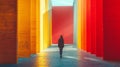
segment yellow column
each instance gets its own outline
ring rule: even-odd
[[[77,33],[78,31],[77,36],[78,36],[77,40],[78,44],[77,42],[78,46],[78,48],[85,49],[86,45],[86,0],[78,0],[78,4],[77,2],[78,6],[78,20]]]
[[[44,42],[43,37],[43,15],[45,12],[45,0],[40,0],[40,50],[43,50],[44,46],[43,45],[43,40]],[[46,20],[47,20],[47,19],[46,18]]]
[[[45,0],[45,12],[43,16],[43,23],[44,21],[43,26],[43,34],[44,38],[43,36],[44,42],[43,40],[44,48],[44,49],[48,48],[50,45],[50,26],[49,13],[49,1],[47,0]]]
[[[17,35],[18,39],[18,57],[29,57],[30,55],[31,50],[30,47],[30,0],[18,0],[18,20],[17,29],[17,33],[18,37]]]
[[[50,46],[50,24],[49,15],[49,11],[48,9],[49,7],[48,8],[49,4],[48,5],[49,1],[47,0],[41,0],[40,5],[41,5],[40,12],[40,33],[41,31],[40,36],[40,50],[46,49],[46,48]]]
[[[77,25],[78,23],[77,29],[77,33],[78,31],[77,36],[78,36],[77,40],[78,44],[77,42],[78,48],[81,48],[81,36],[82,38],[81,33],[81,26],[82,14],[81,16],[82,12],[81,10],[82,8],[82,2],[81,4],[82,0],[78,0],[77,5],[78,3],[78,21]]]

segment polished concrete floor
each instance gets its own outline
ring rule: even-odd
[[[59,58],[59,54],[58,47],[56,46],[52,46],[47,49],[43,51],[39,54],[35,55],[34,54],[30,56],[32,57],[28,58],[21,58],[18,60],[18,64],[1,64],[0,67],[120,67],[120,63],[112,62],[104,61],[99,58],[95,57],[95,56],[90,54],[83,51],[77,50],[78,49],[73,46],[66,45],[64,48],[63,53],[63,58],[61,59]]]

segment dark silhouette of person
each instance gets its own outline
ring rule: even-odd
[[[62,58],[62,53],[64,45],[64,40],[62,35],[61,35],[58,41],[59,52],[60,54],[60,58]]]

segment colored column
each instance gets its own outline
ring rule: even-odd
[[[87,7],[86,5],[86,12],[87,10],[86,15],[86,39],[87,37],[86,42],[87,48],[86,46],[87,52],[90,52],[90,54],[92,49],[91,48],[92,43],[91,45],[91,0],[87,0],[87,5],[86,3]]]
[[[120,28],[120,0],[104,0],[103,3],[103,29],[104,43],[103,49],[104,51],[104,57],[102,57],[106,60],[119,61],[120,61],[120,30],[119,32]]]
[[[85,52],[86,50],[86,46],[87,48],[86,41],[86,4],[87,0],[81,0],[81,23],[80,21],[81,25],[80,28],[81,26],[80,34],[81,32],[81,47]],[[79,17],[79,19],[80,19],[80,18]]]
[[[17,63],[17,1],[15,0],[0,0],[0,64],[6,64],[10,63],[8,64],[13,64]]]
[[[73,33],[73,38],[74,36],[73,43],[76,48],[77,46],[77,37],[78,39],[77,35],[78,31],[77,33],[77,27],[78,23],[77,22],[78,18],[77,14],[78,10],[77,8],[78,8],[77,0],[75,0],[73,4],[74,12],[74,20],[73,25],[74,23],[73,27],[74,25],[73,30],[74,28]]]
[[[18,21],[17,26],[17,32],[18,38],[17,36],[18,40],[18,57],[29,57],[31,53],[30,42],[30,0],[18,0],[18,8],[17,6],[18,10],[18,19],[17,23]]]
[[[96,0],[96,55],[99,57],[103,57],[103,0]]]
[[[50,34],[50,27],[49,14],[49,0],[45,0],[43,1],[41,0],[40,3],[40,50],[44,50],[45,49],[51,45]]]
[[[81,8],[82,10],[82,5],[81,0],[77,0],[78,9],[77,14],[78,14],[77,21],[77,37],[78,35],[77,40],[77,44],[79,49],[80,49],[82,44],[81,43],[81,22],[82,18],[80,17],[82,17],[81,12],[82,14]]]
[[[91,52],[92,54],[96,54],[96,0],[91,0],[91,11],[90,9],[91,13]]]
[[[40,5],[41,7],[40,3],[41,1],[40,0],[36,0],[36,53],[40,53]]]
[[[36,0],[31,0],[31,8],[30,21],[30,30],[31,28],[30,33],[30,37],[31,35],[30,39],[31,43],[30,41],[31,47],[31,52],[32,54],[36,54],[37,53],[36,50],[36,8],[37,10],[36,5]]]

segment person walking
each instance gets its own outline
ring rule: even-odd
[[[64,46],[64,40],[62,35],[61,35],[58,41],[59,52],[60,54],[60,58],[62,58],[62,54]]]

